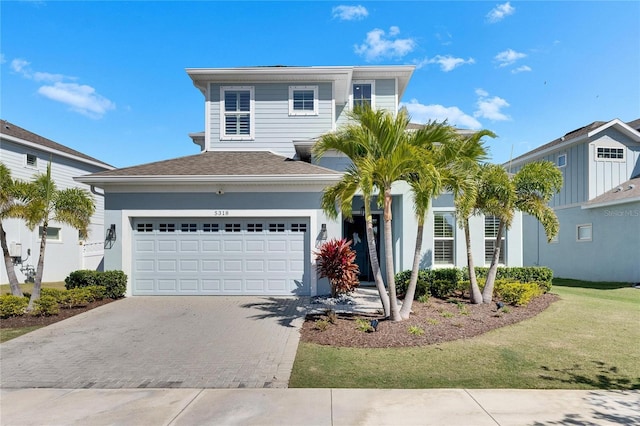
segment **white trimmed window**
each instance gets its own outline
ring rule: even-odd
[[[254,88],[250,86],[223,86],[221,89],[221,139],[232,140],[249,140],[254,138]]]
[[[61,228],[48,226],[47,229],[46,241],[61,241]],[[40,239],[41,238],[42,238],[43,231],[43,227],[41,226],[40,225],[38,234]]]
[[[289,115],[318,115],[318,86],[289,86]]]
[[[37,168],[37,156],[33,154],[26,154],[25,163],[26,166],[29,167],[33,168]]]
[[[485,216],[485,225],[484,229],[485,241],[485,263],[490,264],[492,260],[494,251],[496,246],[496,238],[498,234],[498,230],[500,225],[500,222],[498,218],[494,216]],[[505,256],[506,248],[504,232],[500,244],[500,251],[498,263],[505,265]]]
[[[596,147],[596,158],[599,160],[624,160],[624,148],[600,147]]]
[[[373,108],[375,108],[374,89],[374,81],[355,81],[352,86],[352,107],[367,105],[369,105]]]
[[[592,224],[580,224],[582,225],[577,225],[576,232],[576,237],[578,242],[588,242],[592,241]]]
[[[433,250],[434,264],[440,265],[444,264],[448,265],[452,265],[455,263],[454,256],[455,230],[456,226],[455,221],[455,214],[452,212],[434,212],[434,235]]]
[[[566,166],[567,162],[567,156],[566,154],[562,154],[557,157],[557,166],[560,168],[562,168]]]

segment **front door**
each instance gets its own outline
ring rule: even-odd
[[[366,234],[366,224],[364,216],[354,216],[352,221],[345,220],[343,224],[343,237],[348,240],[352,241],[351,247],[356,253],[356,262],[359,267],[360,273],[359,277],[360,281],[366,281],[370,282],[374,281],[374,276],[372,271],[370,259],[368,253],[368,244]],[[378,229],[379,219],[379,215],[372,215],[373,226],[376,243],[376,250],[379,259],[379,233]]]

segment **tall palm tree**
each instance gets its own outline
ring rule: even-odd
[[[491,303],[493,295],[493,291],[499,260],[501,243],[504,232],[510,228],[515,211],[526,213],[536,218],[542,225],[549,241],[556,236],[559,229],[559,222],[554,211],[548,204],[553,195],[560,191],[563,181],[562,174],[553,162],[545,161],[540,161],[524,165],[515,175],[510,175],[505,169],[499,166],[488,167],[484,170],[479,198],[482,212],[498,217],[499,221],[492,259],[487,276],[485,287],[482,293],[484,303]]]
[[[394,274],[392,228],[392,186],[394,182],[405,179],[408,174],[420,169],[420,153],[419,148],[408,143],[407,130],[409,119],[406,110],[401,110],[395,117],[390,111],[374,110],[367,106],[354,109],[351,114],[352,122],[339,132],[321,137],[314,149],[316,156],[320,156],[330,149],[334,149],[348,156],[360,175],[363,191],[372,194],[376,188],[379,195],[378,201],[383,205],[384,229],[385,264],[387,276],[387,287],[389,295],[389,318],[394,321],[401,321],[396,295]]]
[[[430,208],[431,200],[442,192],[446,171],[446,167],[454,158],[447,156],[451,151],[444,148],[449,145],[456,139],[455,130],[451,127],[446,122],[429,122],[420,129],[408,134],[408,142],[419,148],[421,165],[419,169],[410,173],[405,177],[412,189],[414,209],[418,226],[412,267],[412,271],[400,313],[403,319],[409,318],[416,289],[422,253],[422,245],[426,216]]]
[[[0,163],[0,245],[2,249],[5,266],[11,290],[12,295],[22,297],[23,294],[19,286],[14,267],[7,244],[6,233],[3,226],[2,219],[15,216],[15,207],[18,202],[18,198],[16,189],[18,183],[12,179],[10,171],[3,163]]]
[[[482,296],[477,281],[471,245],[469,218],[476,213],[480,166],[487,158],[487,151],[482,140],[483,137],[496,137],[494,133],[488,130],[481,130],[470,135],[459,137],[456,142],[442,147],[449,152],[446,158],[452,159],[446,166],[447,172],[445,186],[453,193],[458,225],[464,229],[467,263],[470,285],[470,302],[476,304],[482,303]]]
[[[78,230],[81,238],[85,238],[88,233],[88,228],[91,218],[95,211],[95,202],[88,192],[79,188],[69,188],[62,190],[57,189],[54,181],[51,176],[51,163],[49,163],[45,174],[37,174],[29,184],[24,195],[25,203],[18,208],[18,214],[25,220],[29,230],[34,230],[37,226],[41,226],[41,234],[39,255],[33,289],[27,310],[32,310],[34,301],[40,297],[40,292],[44,267],[44,259],[47,237],[47,231],[50,221],[66,224],[71,226]]]

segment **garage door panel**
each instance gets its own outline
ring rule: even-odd
[[[240,295],[268,295],[309,294],[309,286],[310,246],[307,219],[264,219],[218,218],[214,219],[172,218],[154,219],[134,219],[133,234],[133,294],[181,295],[215,294]]]

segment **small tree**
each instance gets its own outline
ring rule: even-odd
[[[5,266],[11,290],[12,295],[22,297],[23,295],[18,283],[13,264],[9,251],[5,232],[2,221],[3,219],[16,216],[16,208],[18,201],[17,187],[19,186],[19,182],[14,181],[11,176],[10,170],[2,163],[0,163],[0,245],[2,249]]]
[[[317,253],[317,269],[321,278],[327,277],[331,285],[331,293],[332,297],[349,292],[359,285],[359,267],[355,262],[356,252],[350,248],[351,242],[344,239],[333,239],[326,242],[322,245]]]

